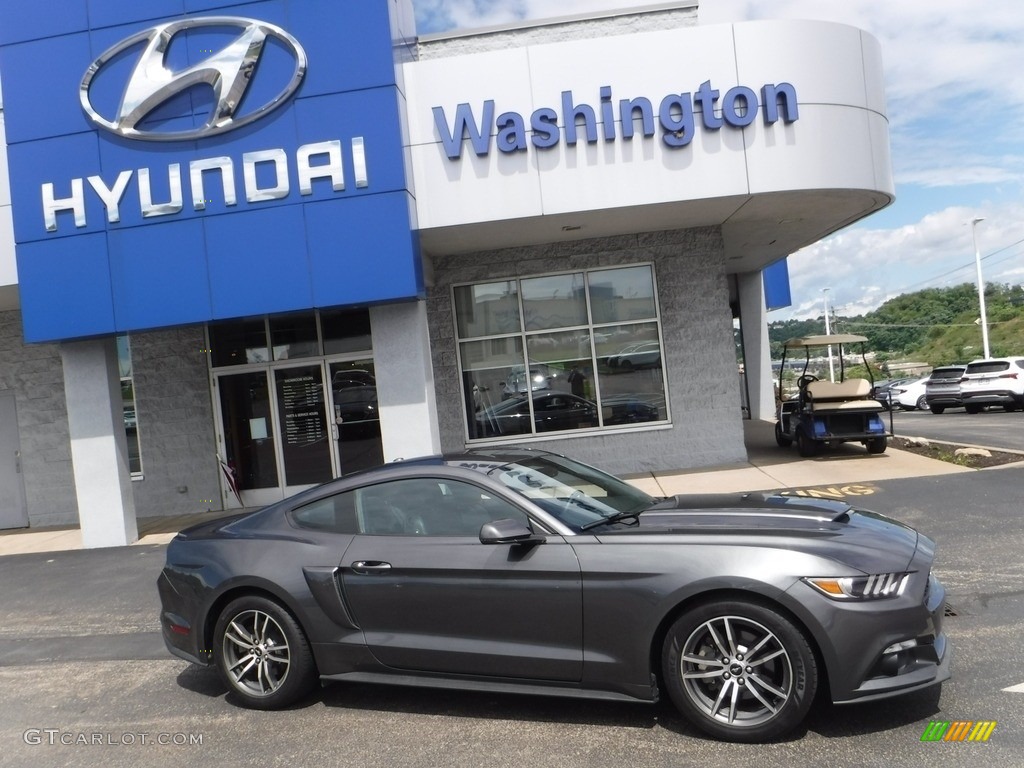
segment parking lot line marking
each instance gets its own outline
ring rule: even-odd
[[[1024,693],[1024,683],[1020,684],[1009,687],[1002,689],[1005,692]]]

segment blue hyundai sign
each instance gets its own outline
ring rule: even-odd
[[[21,302],[26,341],[50,341],[277,312],[405,299],[422,295],[423,286],[403,149],[402,94],[396,77],[396,53],[403,51],[399,0],[275,0],[235,3],[217,0],[66,0],[53,4],[0,0],[0,52]]]

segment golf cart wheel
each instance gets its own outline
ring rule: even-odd
[[[887,438],[883,436],[884,437],[871,438],[866,443],[867,450],[869,454],[881,454],[885,452],[887,447]]]
[[[804,429],[797,428],[795,439],[799,455],[806,458],[814,456],[818,453],[819,447],[817,443],[809,437]]]
[[[778,446],[785,448],[790,447],[793,441],[792,437],[783,432],[781,422],[776,422],[775,427],[775,439]]]

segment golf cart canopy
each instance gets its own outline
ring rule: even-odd
[[[829,335],[814,335],[789,339],[784,344],[785,348],[790,349],[798,348],[823,347],[831,345],[840,345],[852,343],[859,343],[869,341],[866,337],[860,335],[850,334],[833,334]]]

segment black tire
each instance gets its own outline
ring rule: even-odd
[[[676,620],[669,630],[662,649],[662,674],[669,696],[682,715],[696,727],[715,737],[726,741],[752,743],[778,739],[796,728],[804,719],[815,697],[818,685],[818,669],[814,653],[804,633],[787,618],[772,609],[753,602],[733,600],[697,606]]]
[[[922,395],[916,402],[916,410],[925,410],[929,408],[927,403],[926,396]]]
[[[799,427],[796,431],[795,440],[798,452],[800,456],[805,458],[812,457],[818,453],[819,447],[817,443],[806,435],[806,431]]]
[[[976,414],[982,411],[982,407],[979,405],[974,404],[970,405],[965,405],[965,411],[969,414]]]
[[[279,604],[264,597],[252,595],[239,598],[227,605],[218,618],[214,635],[214,654],[217,667],[224,682],[246,707],[267,710],[287,707],[311,692],[317,680],[317,671],[307,638],[293,616]]]
[[[866,447],[869,454],[881,454],[885,452],[887,447],[887,438],[883,435],[882,437],[872,438],[866,441]]]
[[[1005,412],[1015,412],[1018,408],[1017,404],[1013,403],[1003,405],[1003,407]]]
[[[776,422],[775,427],[775,438],[777,445],[784,448],[788,448],[792,445],[793,439],[787,434],[783,432],[781,422]]]
[[[929,408],[932,414],[941,414],[945,411],[945,406],[935,405],[930,405]]]

